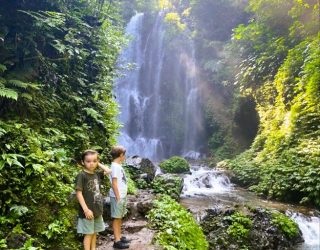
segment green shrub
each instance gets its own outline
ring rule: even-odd
[[[154,229],[159,230],[155,237],[155,241],[166,249],[175,250],[191,250],[208,249],[208,244],[202,231],[200,227],[196,222],[192,215],[184,208],[178,203],[174,200],[168,196],[162,196],[154,201],[154,207],[150,211],[147,217],[150,222],[150,226]]]
[[[298,235],[299,233],[299,228],[297,224],[291,219],[289,218],[285,215],[281,213],[277,212],[272,212],[272,219],[271,221],[273,225],[274,225],[282,232],[287,236],[290,238],[292,238]]]
[[[188,172],[190,171],[190,167],[188,162],[183,158],[178,156],[174,156],[169,159],[165,160],[160,163],[160,168],[166,172],[169,173],[183,173]]]
[[[171,174],[168,174],[164,175],[160,175],[156,176],[154,180],[152,181],[151,185],[154,193],[168,195],[172,198],[176,200],[180,199],[180,195],[183,187],[183,180],[184,179],[179,176]]]
[[[249,234],[251,228],[253,223],[251,219],[240,212],[236,212],[230,216],[226,216],[225,218],[226,220],[230,220],[231,224],[227,229],[227,234],[228,234],[232,237],[239,243],[243,242],[244,240],[248,238]]]
[[[137,194],[137,189],[136,184],[132,179],[130,174],[128,170],[125,167],[126,179],[127,177],[128,190],[128,194]]]
[[[0,26],[7,31],[6,38],[7,44],[1,44],[0,59],[0,229],[0,247],[32,249],[39,247],[50,249],[81,249],[75,229],[74,222],[77,212],[69,201],[69,195],[74,189],[74,179],[79,170],[76,165],[82,150],[92,148],[107,152],[115,141],[115,133],[118,128],[116,117],[118,108],[112,93],[112,85],[115,74],[114,69],[117,56],[123,43],[122,27],[116,25],[116,5],[103,3],[99,4],[87,0],[68,4],[64,2],[43,0],[41,4],[36,6],[29,1],[23,1],[18,7],[12,0],[0,5]],[[19,37],[29,38],[19,44],[20,57],[14,52],[18,49],[10,45],[16,38],[15,30],[19,30]],[[102,18],[107,12],[111,15],[106,18]],[[10,20],[9,16],[15,16]]]
[[[302,5],[291,5],[287,11],[282,13],[288,19],[284,23],[282,18],[274,18],[272,9],[283,6],[287,1],[271,1],[267,4],[251,0],[249,6],[254,15],[261,17],[253,20],[246,25],[241,24],[234,30],[232,47],[241,49],[240,55],[243,60],[237,77],[239,86],[239,90],[242,95],[253,97],[255,101],[260,123],[258,133],[249,151],[237,157],[231,164],[240,182],[260,194],[283,201],[299,202],[304,204],[320,206],[320,175],[319,171],[320,141],[320,96],[319,45],[320,39],[318,25],[312,18],[304,22],[296,21],[303,16],[318,16],[316,1],[306,8]],[[285,24],[280,31],[291,35],[278,34],[277,23]],[[297,34],[300,39],[295,39]]]
[[[0,238],[5,238],[13,232],[17,235],[29,235],[26,239],[25,245],[34,242],[35,246],[43,246],[55,248],[60,246],[67,250],[66,246],[79,247],[79,243],[74,230],[74,222],[77,212],[68,201],[69,196],[73,189],[74,184],[73,180],[78,170],[76,166],[70,163],[70,158],[67,151],[59,146],[66,141],[65,135],[56,129],[54,133],[51,129],[45,128],[39,131],[31,130],[27,124],[23,123],[12,122],[0,123],[3,134],[0,136],[4,143],[0,148],[1,152],[0,165],[1,172],[0,187],[4,191],[0,199],[1,206],[0,213]],[[68,241],[62,240],[67,237]],[[12,245],[15,242],[10,241]]]
[[[257,164],[253,161],[254,155],[252,150],[248,150],[237,156],[234,160],[228,161],[228,167],[229,167],[234,171],[238,183],[244,186],[250,186],[258,183],[259,181],[259,172],[260,170]]]
[[[146,189],[150,186],[148,182],[146,180],[142,179],[138,179],[137,178],[136,183],[137,188],[142,189]]]

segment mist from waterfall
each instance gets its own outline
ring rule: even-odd
[[[155,160],[160,160],[173,155],[181,155],[192,158],[198,158],[200,154],[199,150],[202,130],[201,126],[202,122],[201,109],[199,100],[198,81],[196,66],[195,48],[191,39],[178,39],[169,41],[166,37],[166,25],[164,21],[164,14],[160,12],[154,19],[146,18],[145,14],[139,13],[132,17],[126,28],[126,34],[131,38],[129,44],[122,52],[118,60],[118,64],[121,69],[121,75],[116,81],[114,92],[120,106],[119,120],[123,125],[117,142],[126,147],[129,155],[138,155]]]

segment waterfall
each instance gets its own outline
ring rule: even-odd
[[[195,47],[191,39],[174,38],[170,40],[166,39],[167,29],[164,19],[164,13],[160,12],[153,19],[141,12],[132,17],[126,28],[126,33],[131,39],[127,47],[123,50],[118,59],[118,63],[120,70],[120,77],[115,80],[114,92],[120,107],[119,121],[123,125],[118,138],[118,143],[126,147],[129,155],[139,155],[156,161],[175,155],[181,155],[192,158],[199,158],[200,139],[201,135],[202,113],[200,107],[196,64]],[[128,69],[128,65],[134,65]]]
[[[319,217],[311,216],[306,216],[300,213],[287,211],[287,215],[291,217],[298,225],[302,233],[305,242],[304,243],[300,248],[300,249],[319,250],[320,248],[320,219]]]
[[[132,17],[126,28],[126,33],[131,39],[131,40],[127,48],[123,50],[118,60],[119,64],[124,68],[128,65],[133,64],[135,68],[122,70],[123,76],[116,79],[115,93],[120,107],[120,114],[119,119],[123,126],[118,139],[118,143],[126,147],[128,153],[132,155],[136,154],[153,159],[155,159],[163,157],[163,150],[161,142],[158,138],[146,136],[146,129],[144,123],[144,114],[151,101],[158,103],[158,99],[154,100],[148,95],[148,92],[153,92],[153,90],[146,91],[147,93],[144,93],[140,83],[140,73],[146,63],[150,65],[151,61],[146,57],[146,48],[143,50],[142,43],[142,28],[144,16],[143,13],[139,13]],[[162,32],[156,33],[157,29],[161,29],[159,26],[160,21],[157,21],[156,27],[152,32],[152,36],[159,36],[152,39],[153,40],[160,40],[155,51],[155,56],[160,62],[162,51]],[[160,76],[160,72],[156,77],[157,79],[156,84],[152,87],[159,88]],[[159,64],[157,71],[161,72],[161,64]],[[149,124],[155,129],[154,124]],[[153,120],[157,121],[154,117]]]

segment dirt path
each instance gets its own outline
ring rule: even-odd
[[[155,232],[151,230],[146,227],[147,226],[147,222],[142,220],[133,221],[131,220],[124,223],[122,232],[125,237],[126,235],[126,238],[131,240],[130,246],[129,250],[158,250],[160,249],[155,246],[151,244],[152,240],[154,233]],[[111,246],[113,246],[113,236],[110,229],[110,234],[103,236],[99,236],[97,244],[98,245],[97,250],[110,250],[115,249]]]

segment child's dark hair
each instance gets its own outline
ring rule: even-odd
[[[118,145],[117,146],[113,146],[111,149],[111,153],[110,153],[113,161],[115,159],[119,157],[120,157],[121,154],[125,154],[126,153],[126,149],[122,146]]]
[[[83,151],[81,155],[81,160],[84,161],[86,156],[89,155],[91,155],[96,154],[99,158],[99,153],[97,151],[90,149]]]

